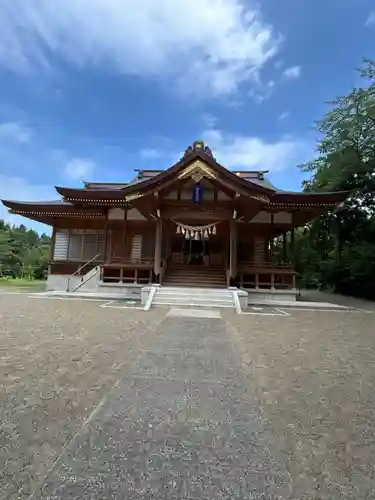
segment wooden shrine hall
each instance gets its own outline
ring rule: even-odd
[[[66,283],[77,278],[77,282],[82,284],[89,280],[93,269],[99,269],[99,277],[101,285],[141,287],[153,283],[169,286],[236,287],[246,290],[296,290],[296,275],[293,265],[294,230],[316,217],[336,207],[346,199],[348,193],[304,193],[279,190],[266,179],[267,171],[230,171],[217,162],[210,148],[201,141],[195,141],[176,164],[165,170],[140,170],[131,182],[118,184],[86,182],[83,188],[55,187],[61,199],[42,202],[2,200],[11,212],[52,226],[52,248],[47,287],[52,290],[66,289]],[[281,242],[282,254],[275,254],[273,243],[277,237]]]

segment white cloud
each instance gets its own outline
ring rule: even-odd
[[[142,149],[140,152],[140,156],[142,159],[149,160],[154,160],[158,159],[163,155],[162,151],[159,150],[155,148],[152,148],[148,149]]]
[[[218,119],[214,116],[210,114],[204,114],[203,117],[204,128],[213,128],[217,125],[218,121]]]
[[[301,73],[301,67],[299,66],[292,66],[294,67],[290,67],[284,70],[283,75],[285,78],[292,79],[298,79]]]
[[[375,26],[375,11],[372,12],[371,11],[366,21],[365,26],[368,27]]]
[[[50,186],[38,184],[33,184],[29,181],[21,177],[4,175],[0,173],[0,200],[3,199],[19,201],[34,201],[57,200],[59,197],[53,186]],[[17,225],[24,224],[26,227],[35,229],[39,232],[43,232],[50,233],[50,228],[46,226],[26,218],[13,214],[9,214],[8,210],[0,201],[0,219],[4,220],[8,223]]]
[[[223,95],[236,91],[241,84],[258,85],[260,70],[278,52],[282,38],[275,33],[271,25],[263,21],[257,1],[250,0],[245,3],[240,0],[140,0],[13,0],[0,3],[0,64],[19,70],[48,68],[51,64],[46,54],[56,55],[80,67],[104,64],[124,74],[133,74],[165,79],[171,84],[171,77],[176,85],[182,85],[185,90],[198,91],[210,95]]]
[[[290,112],[288,111],[286,111],[282,113],[278,116],[278,120],[281,121],[282,121],[290,117]]]
[[[276,83],[274,80],[270,80],[261,88],[256,89],[258,90],[252,89],[249,92],[249,96],[253,98],[258,104],[260,104],[265,100],[271,97],[272,94],[276,85]]]
[[[267,142],[257,137],[241,135],[226,134],[219,130],[212,129],[206,131],[203,135],[205,141],[213,151],[214,155],[220,163],[228,168],[257,169],[270,169],[273,171],[278,171],[295,165],[299,162],[307,147],[303,141],[291,138],[284,138],[275,142]]]
[[[94,173],[95,166],[94,162],[88,159],[80,158],[73,158],[66,164],[65,171],[65,175],[69,178],[73,180],[81,180],[79,181],[90,180],[85,178],[88,176],[90,176]]]
[[[21,144],[29,142],[31,138],[31,131],[27,128],[17,122],[7,122],[0,124],[0,138],[10,140]]]

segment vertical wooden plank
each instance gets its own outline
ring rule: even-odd
[[[82,233],[80,234],[81,238],[81,243],[80,258],[81,262],[85,262],[83,261],[84,249],[84,233]]]
[[[273,272],[271,272],[271,290],[274,290],[275,288],[275,277]]]
[[[294,225],[291,230],[291,239],[290,243],[291,247],[290,251],[293,268],[294,268],[295,258],[295,230]]]
[[[154,267],[154,271],[156,276],[159,276],[161,271],[161,262],[162,240],[162,219],[158,219],[156,222],[156,229],[155,248]]]
[[[67,261],[69,261],[69,256],[70,248],[71,238],[72,230],[70,229],[69,228],[67,232],[68,236],[68,240],[67,253]]]
[[[232,219],[230,223],[230,247],[229,245],[230,255],[229,262],[230,276],[233,280],[236,277],[237,273],[237,227],[236,222]]]
[[[107,211],[105,223],[105,235],[104,252],[103,261],[106,262],[107,262],[108,254],[109,253],[108,251],[109,235],[109,228],[108,213],[108,209]]]
[[[287,253],[287,234],[286,231],[283,235],[283,254],[282,259],[283,257],[283,262],[286,263]]]
[[[122,256],[125,261],[126,256],[126,252],[127,236],[128,223],[127,222],[127,212],[128,212],[127,208],[125,208],[124,213],[124,226],[123,245],[123,249]]]
[[[52,238],[50,252],[50,261],[51,263],[54,259],[54,255],[56,239],[56,229],[55,224],[53,227]]]
[[[273,260],[274,246],[274,214],[275,213],[271,212],[271,231],[270,250],[270,262],[274,261]]]

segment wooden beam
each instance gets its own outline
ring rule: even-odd
[[[123,228],[124,232],[123,239],[123,248],[122,255],[124,259],[126,256],[126,252],[127,234],[128,225],[127,218],[127,209],[125,209],[124,212],[124,221]]]
[[[52,262],[54,257],[55,246],[56,238],[56,227],[54,224],[52,234],[52,238],[50,252],[50,262]]]
[[[230,222],[230,244],[229,248],[230,252],[229,264],[230,270],[230,276],[233,280],[236,277],[237,273],[237,224],[233,218]]]
[[[154,271],[155,275],[159,277],[161,272],[161,263],[162,241],[162,219],[158,219],[156,222],[156,229],[155,244],[154,265]]]

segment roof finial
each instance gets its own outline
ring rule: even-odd
[[[213,157],[212,151],[209,147],[205,145],[204,141],[200,140],[197,140],[185,150],[184,157],[185,157],[197,151],[200,151],[205,154],[209,156]]]

